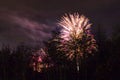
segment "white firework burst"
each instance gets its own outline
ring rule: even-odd
[[[62,31],[61,29],[61,35],[59,36],[65,40],[75,39],[80,38],[83,32],[91,27],[91,24],[89,23],[89,19],[82,15],[81,16],[77,13],[73,14],[68,14],[70,15],[65,14],[65,17],[64,15],[59,23],[59,25],[63,27]]]

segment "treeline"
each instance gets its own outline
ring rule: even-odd
[[[29,61],[32,50],[32,49],[26,46],[22,45],[18,46],[16,49],[12,50],[11,49],[9,46],[3,46],[0,52],[0,80],[25,80],[27,70],[29,69]]]

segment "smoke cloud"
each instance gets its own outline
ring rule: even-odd
[[[30,15],[29,17],[13,14],[6,14],[6,15],[4,14],[1,18],[0,16],[0,20],[3,22],[0,22],[0,39],[1,43],[0,44],[4,44],[11,45],[12,47],[16,46],[22,42],[26,43],[24,44],[33,45],[38,45],[42,47],[44,46],[43,42],[46,41],[52,37],[52,33],[51,33],[55,28],[55,26],[48,23],[43,22],[39,20],[35,20],[30,18]],[[33,15],[32,16],[33,18]]]

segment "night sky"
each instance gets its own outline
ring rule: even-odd
[[[31,45],[41,43],[41,45],[43,45],[42,42],[47,40],[52,37],[51,32],[56,29],[57,25],[56,24],[60,17],[66,13],[71,13],[78,12],[81,14],[83,14],[90,19],[90,22],[93,23],[93,27],[94,29],[96,25],[101,24],[102,26],[101,25],[102,30],[104,30],[108,36],[112,33],[112,30],[116,24],[120,24],[119,22],[120,14],[120,5],[119,7],[120,1],[118,0],[0,0],[0,45],[4,44],[8,44],[13,47],[14,47],[22,42],[24,42],[27,44]]]

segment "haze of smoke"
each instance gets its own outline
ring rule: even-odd
[[[21,27],[21,28],[26,35],[36,43],[38,42],[42,45],[43,45],[43,41],[47,41],[48,39],[52,37],[51,31],[54,30],[54,27],[52,27],[42,23],[36,22],[32,20],[22,17],[15,16],[11,16],[11,18],[14,24],[15,24]]]
[[[13,14],[9,14],[5,13],[7,14],[0,14],[4,16],[0,17],[0,19],[2,22],[0,24],[0,36],[1,36],[0,38],[1,42],[0,44],[9,44],[9,45],[14,47],[15,46],[16,46],[22,42],[23,42],[29,45],[29,44],[31,45],[35,45],[44,46],[43,41],[47,41],[48,39],[52,37],[51,31],[52,32],[55,28],[55,26],[48,26],[51,24],[47,24],[41,23],[42,22],[38,20],[36,21],[31,19],[27,17]],[[35,16],[34,14],[33,16]]]

